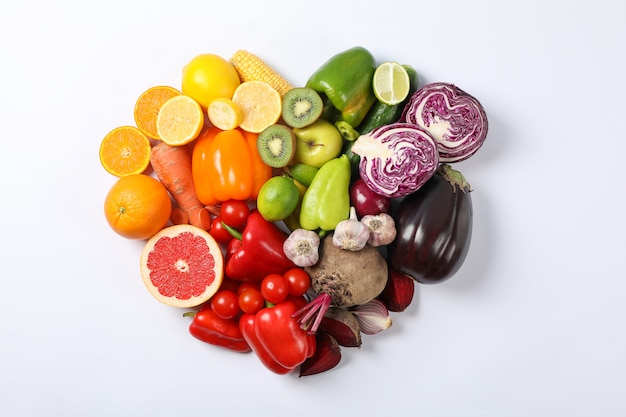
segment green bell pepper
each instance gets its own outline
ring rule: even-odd
[[[351,176],[351,166],[347,155],[342,155],[327,162],[322,166],[314,177],[310,185],[305,192],[300,210],[300,224],[303,229],[329,231],[334,230],[338,223],[349,218],[350,207],[349,188]]]
[[[322,95],[325,107],[324,115],[331,121],[343,120],[355,128],[362,122],[370,108],[376,100],[372,86],[373,75],[376,68],[374,57],[367,49],[357,46],[337,54],[332,57],[310,76],[305,86],[313,89]],[[337,120],[333,120],[333,113],[336,113]],[[333,108],[328,109],[329,105]]]

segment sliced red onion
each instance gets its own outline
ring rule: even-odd
[[[413,193],[423,185],[436,171],[439,161],[439,157],[436,143],[429,133],[414,124],[402,123],[394,123],[374,129],[371,133],[359,136],[352,147],[352,152],[360,156],[359,170],[360,176],[369,188],[378,194],[393,198],[400,197]]]
[[[488,127],[488,120],[484,109],[477,99],[452,84],[440,82],[425,85],[415,92],[410,98],[403,111],[400,121],[417,125],[428,131],[436,141],[438,146],[440,162],[456,162],[467,159],[481,147],[487,135]]]
[[[351,309],[352,314],[354,315],[359,323],[360,330],[363,334],[372,335],[376,334],[391,327],[392,321],[387,308],[384,303],[377,299],[374,299],[366,303],[355,307]]]

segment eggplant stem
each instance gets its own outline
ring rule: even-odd
[[[458,187],[463,193],[472,191],[470,183],[464,177],[461,172],[454,169],[448,164],[443,163],[439,166],[437,170],[438,174],[444,179],[449,182],[455,193]]]

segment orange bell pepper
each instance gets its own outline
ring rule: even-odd
[[[265,182],[273,176],[272,168],[261,159],[257,146],[258,134],[241,130],[248,143],[252,160],[253,176],[253,180],[252,193],[250,198],[254,200],[258,197],[259,191]]]
[[[249,200],[256,199],[259,190],[264,182],[272,176],[272,170],[260,158],[256,144],[258,135],[237,129],[223,131],[214,127],[209,127],[195,140],[192,157],[192,173],[197,196],[204,205],[215,205],[230,199],[241,200]]]

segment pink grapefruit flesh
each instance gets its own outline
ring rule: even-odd
[[[211,298],[221,285],[224,274],[224,262],[222,253],[218,244],[207,231],[188,224],[181,224],[164,228],[148,240],[142,252],[140,263],[141,274],[143,281],[151,295],[162,303],[175,307],[186,308],[198,306]]]

